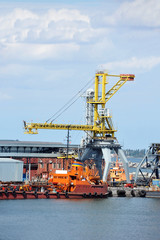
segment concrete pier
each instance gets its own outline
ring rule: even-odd
[[[153,197],[160,198],[160,191],[154,191],[149,188],[141,187],[132,188],[126,187],[108,187],[109,195],[109,197]]]

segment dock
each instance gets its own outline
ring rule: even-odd
[[[141,187],[132,188],[120,187],[108,187],[109,194],[108,197],[138,197],[155,198],[160,198],[160,191],[156,191],[151,188]]]

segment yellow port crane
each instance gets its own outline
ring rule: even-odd
[[[88,103],[93,105],[94,110],[93,119],[93,124],[91,125],[85,125],[63,124],[53,124],[52,122],[48,123],[47,122],[43,123],[26,123],[24,120],[24,125],[25,133],[28,134],[36,134],[38,133],[38,129],[49,129],[70,130],[79,130],[88,131],[93,133],[93,138],[96,139],[103,139],[107,137],[105,136],[110,136],[114,137],[114,133],[116,132],[112,123],[112,118],[106,108],[106,104],[115,93],[128,81],[133,81],[136,75],[130,74],[110,75],[110,74],[100,71],[95,74],[95,83],[94,96],[90,99]],[[108,84],[108,77],[115,77],[119,78],[119,79],[113,87],[106,92],[106,84]],[[99,94],[100,90],[102,91],[99,97]]]

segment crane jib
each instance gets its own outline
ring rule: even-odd
[[[72,130],[76,130],[90,132],[92,133],[92,137],[103,137],[103,138],[109,135],[113,137],[114,137],[114,133],[118,130],[115,130],[113,124],[111,115],[108,108],[106,108],[106,104],[117,91],[128,81],[133,81],[135,77],[135,75],[131,74],[126,74],[114,75],[106,73],[102,71],[100,71],[95,74],[95,88],[93,92],[93,96],[91,96],[88,101],[86,96],[86,104],[88,104],[88,108],[93,110],[91,111],[93,111],[91,115],[91,121],[85,125],[69,124],[60,124],[46,123],[48,122],[42,123],[26,123],[24,120],[24,125],[25,133],[33,134],[37,134],[38,133],[38,129],[45,129]],[[108,77],[118,77],[119,79],[116,84],[114,84],[107,92],[106,90],[106,86],[108,83]],[[101,92],[102,90],[101,95],[100,97],[99,94],[100,90]]]

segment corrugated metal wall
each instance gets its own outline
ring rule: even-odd
[[[22,181],[23,179],[23,162],[21,161],[11,159],[7,160],[9,159],[0,159],[0,181],[6,182],[11,181]]]

